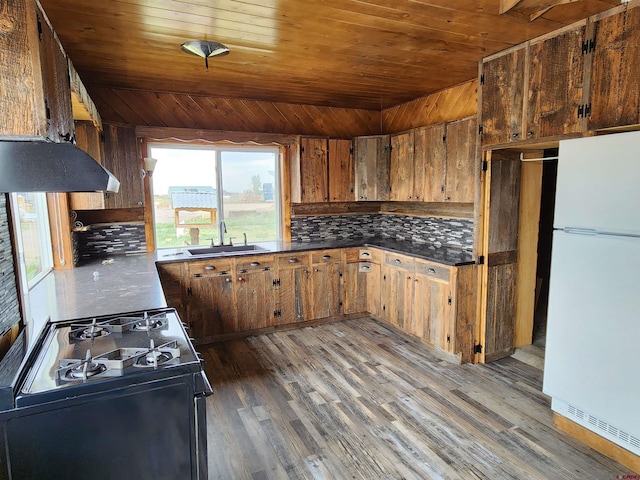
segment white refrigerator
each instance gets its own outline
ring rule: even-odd
[[[543,392],[552,397],[552,410],[640,456],[640,131],[560,141],[551,269]]]

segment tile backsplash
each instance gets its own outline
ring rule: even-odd
[[[0,192],[0,313],[0,335],[13,326],[20,318],[20,311],[14,267],[14,260],[12,250],[11,232],[9,228],[7,204],[7,195]]]
[[[130,223],[121,223],[92,225],[86,230],[73,232],[74,258],[74,262],[80,262],[84,259],[95,257],[101,257],[121,254],[146,252],[145,226],[143,222],[132,222]]]
[[[292,218],[291,229],[292,241],[313,241],[358,238],[382,237],[438,245],[447,245],[469,251],[473,250],[473,221],[465,219],[409,216],[404,215],[374,214],[372,215],[343,215],[298,217]]]

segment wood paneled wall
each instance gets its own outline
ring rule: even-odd
[[[477,114],[477,103],[478,83],[476,79],[414,100],[382,111],[382,134],[391,134],[418,127],[456,120]]]
[[[90,92],[105,122],[142,126],[164,127],[287,134],[329,136],[336,138],[351,138],[357,136],[379,134],[381,126],[381,112],[377,111],[268,102],[194,95],[165,93],[109,88],[93,88]]]

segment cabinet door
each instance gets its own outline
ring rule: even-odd
[[[382,319],[403,330],[410,325],[412,314],[413,292],[413,273],[402,268],[398,268],[385,264],[382,268],[382,284],[381,289]]]
[[[307,261],[308,255],[304,254],[301,255],[294,254],[290,255],[283,255],[278,258],[279,268],[278,277],[279,281],[277,287],[279,317],[276,320],[278,324],[288,324],[305,321],[311,318],[310,273]]]
[[[72,141],[74,134],[74,130],[68,65],[66,55],[55,34],[42,11],[38,7],[38,27],[40,34],[40,58],[42,73],[42,83],[46,105],[47,127],[47,137],[54,142]]]
[[[391,136],[390,175],[390,200],[399,201],[410,201],[414,200],[414,191],[413,187],[414,163],[413,159],[414,153],[414,132],[410,131],[405,133]]]
[[[385,135],[381,136],[355,137],[354,142],[355,168],[355,199],[359,201],[379,201],[388,200],[389,191],[390,136]]]
[[[179,315],[184,322],[188,322],[187,312],[185,307],[184,296],[186,289],[186,280],[183,271],[183,263],[170,263],[168,264],[158,264],[157,268],[164,295],[168,306],[176,309]]]
[[[367,271],[366,276],[366,309],[374,318],[380,318],[382,314],[381,301],[381,268],[380,264],[365,262],[361,263],[361,268],[363,268]]]
[[[620,8],[618,13],[602,18],[595,22],[595,49],[592,55],[589,101],[591,105],[590,114],[587,121],[587,130],[595,130],[604,128],[638,124],[640,120],[640,63],[640,11],[638,4],[628,5],[624,8]]]
[[[328,185],[328,173],[327,142],[327,138],[315,138],[301,137],[300,168],[301,194],[302,202],[306,203],[325,202],[329,200]]]
[[[355,200],[354,189],[354,174],[353,151],[352,142],[348,140],[329,139],[329,193],[330,201],[335,202],[346,202]]]
[[[445,192],[444,201],[461,202],[473,203],[475,198],[475,173],[479,166],[479,162],[476,157],[477,153],[477,119],[471,118],[446,124],[446,153]]]
[[[415,130],[414,143],[414,167],[415,171],[414,182],[414,196],[417,200],[421,200],[427,202],[443,202],[444,194],[445,168],[446,147],[445,142],[445,124],[437,124],[431,126],[418,128]]]
[[[191,275],[189,279],[189,286],[187,298],[187,314],[192,336],[197,340],[221,334],[237,332],[237,327],[234,304],[234,297],[232,275],[231,271],[198,277]]]
[[[350,262],[345,264],[342,274],[342,298],[343,314],[363,313],[367,311],[367,282],[371,268],[369,263],[363,262]]]
[[[272,269],[267,270],[237,271],[234,280],[234,287],[237,323],[238,331],[245,331],[269,327],[275,325],[276,299],[275,282],[276,277]]]
[[[451,292],[450,283],[425,275],[416,274],[414,284],[414,331],[409,331],[425,340],[429,343],[449,352],[453,352],[453,346],[455,339],[455,331],[453,321]]]
[[[103,153],[102,152],[103,146],[99,131],[91,121],[75,121],[76,146],[81,149],[93,157],[98,163],[102,164]],[[69,193],[69,205],[71,210],[92,210],[105,208],[105,195],[101,192],[84,192],[80,193]]]
[[[311,319],[317,319],[331,317],[340,314],[340,263],[336,262],[312,265],[311,272]]]
[[[523,135],[524,90],[525,82],[525,64],[527,56],[527,45],[522,45],[497,56],[491,57],[483,62],[481,74],[481,91],[482,145],[488,145],[505,143],[522,140]]]
[[[578,116],[579,106],[585,102],[583,95],[585,55],[581,52],[585,38],[586,24],[530,45],[526,139],[535,139],[578,132],[582,130],[583,117]]]
[[[120,190],[116,193],[107,193],[106,207],[110,209],[143,207],[144,202],[143,171],[141,161],[138,157],[135,128],[129,127],[104,124],[105,148],[104,166],[120,180]]]

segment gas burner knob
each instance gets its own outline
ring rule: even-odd
[[[188,324],[185,322],[181,322],[184,329],[188,334],[190,329],[190,328]]]

